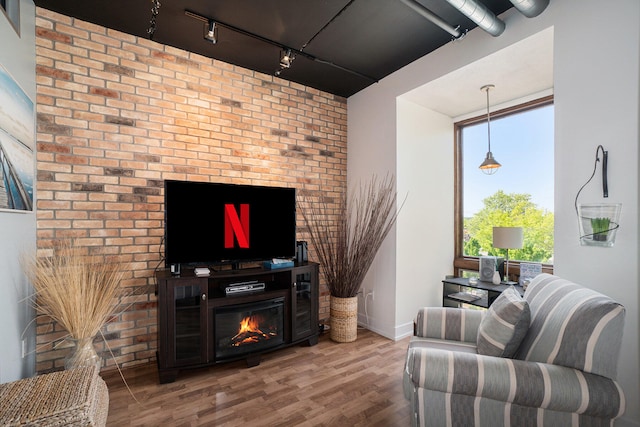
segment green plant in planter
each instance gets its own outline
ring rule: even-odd
[[[603,217],[601,218],[591,218],[591,224],[593,232],[593,240],[598,241],[606,241],[607,239],[608,232],[610,229],[610,219]]]

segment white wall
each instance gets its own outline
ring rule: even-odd
[[[399,191],[421,184],[437,183],[445,190],[453,192],[453,157],[420,168],[407,166],[419,152],[411,143],[411,131],[399,128],[416,124],[414,119],[405,120],[404,115],[421,114],[418,108],[397,101],[403,94],[550,27],[554,28],[555,158],[555,270],[557,274],[609,295],[625,304],[627,311],[623,348],[618,377],[627,397],[627,410],[619,425],[640,425],[640,378],[638,292],[640,273],[638,262],[640,242],[638,236],[639,149],[640,7],[638,0],[616,0],[605,7],[599,0],[554,0],[540,16],[529,20],[512,9],[503,15],[507,28],[501,37],[494,38],[476,29],[460,42],[450,43],[348,99],[349,173],[351,182],[381,169],[394,171],[398,177]],[[395,267],[376,275],[383,279],[364,286],[376,286],[376,297],[383,287],[385,295],[395,295],[395,304],[376,298],[368,307],[369,316],[379,332],[390,338],[399,338],[414,315],[416,305],[440,305],[442,272],[452,270],[453,242],[424,243],[421,233],[410,232],[418,223],[423,203],[415,202],[410,213],[403,212],[394,236],[395,244],[383,248],[389,253],[381,253],[386,259],[395,257]],[[591,173],[597,144],[603,144],[609,152],[610,201],[623,203],[622,223],[614,248],[579,247],[577,223],[573,202],[578,189]],[[453,240],[453,211],[452,194],[438,194],[423,187],[415,196],[432,197],[428,204],[444,211],[430,218],[441,220],[439,234]],[[581,201],[602,202],[597,183],[583,191]],[[425,111],[425,122],[434,119]],[[418,262],[419,266],[407,267],[408,262]],[[428,144],[432,144],[430,124],[429,131]],[[449,254],[437,254],[438,247]]]
[[[367,299],[367,311],[369,315],[369,323],[368,328],[386,336],[393,336],[395,325],[395,310],[392,308],[396,306],[395,288],[389,284],[395,283],[396,239],[388,238],[384,243],[365,279],[362,286],[365,295],[370,291],[374,292],[375,299]],[[357,187],[361,183],[367,183],[374,175],[381,179],[396,171],[396,151],[390,151],[382,144],[373,143],[370,147],[366,142],[353,147],[348,150],[347,181],[349,190]],[[348,115],[349,140],[352,136],[361,141],[387,141],[391,143],[395,142],[396,123],[385,118],[389,112],[385,104],[369,105],[366,119],[364,123],[352,124],[350,115]],[[362,296],[359,300],[359,319],[363,324],[364,314],[364,302]],[[390,235],[395,235],[395,226]]]
[[[452,212],[454,204],[453,179],[453,167],[442,169],[439,165],[454,165],[454,153],[452,139],[453,121],[450,117],[416,105],[403,99],[397,99],[397,110],[398,192],[400,198],[407,197],[398,219],[397,241],[403,243],[397,245],[396,306],[404,309],[396,313],[396,337],[412,335],[413,331],[412,317],[421,306],[438,306],[442,304],[442,291],[435,292],[425,283],[432,278],[443,278],[452,272],[452,255],[454,251],[453,229],[454,219]]]
[[[556,84],[556,115],[555,254],[556,274],[575,280],[612,297],[626,306],[627,314],[618,377],[627,396],[627,418],[640,425],[640,402],[639,315],[638,310],[640,277],[639,273],[638,186],[639,149],[640,39],[640,3],[636,0],[615,1],[615,7],[603,7],[601,2],[592,0],[583,8],[571,9],[564,4],[559,5],[559,12],[580,23],[583,30],[557,24],[555,32],[556,66],[554,73]],[[592,174],[597,144],[602,144],[609,153],[609,199],[603,199],[599,173],[580,195],[580,202],[622,202],[621,226],[617,233],[615,247],[608,249],[580,246],[574,203],[576,192]],[[625,31],[625,41],[607,31],[583,31],[588,28],[602,28],[602,24],[609,22],[628,27]]]
[[[36,221],[34,213],[16,213],[0,211],[0,306],[0,340],[2,347],[0,354],[0,383],[16,380],[33,374],[35,369],[35,357],[33,353],[35,342],[33,330],[29,324],[32,318],[32,311],[25,299],[31,293],[28,283],[20,268],[19,252],[35,248],[35,237]],[[32,0],[20,0],[20,34],[18,35],[4,14],[0,12],[0,38],[2,45],[0,52],[0,64],[10,73],[35,104],[35,6]],[[22,359],[22,339],[26,340],[28,356]]]

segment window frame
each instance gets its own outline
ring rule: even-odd
[[[464,220],[463,198],[464,194],[463,179],[462,130],[466,126],[473,125],[487,121],[487,115],[483,114],[454,123],[454,240],[454,258],[453,265],[454,275],[462,277],[462,270],[479,271],[479,257],[464,255],[464,249],[463,240],[464,228],[463,224]],[[553,94],[540,98],[492,112],[491,111],[491,120],[554,104]],[[509,269],[510,275],[520,276],[520,262],[509,260]],[[552,274],[554,270],[553,264],[542,264],[542,272]]]
[[[20,36],[20,0],[4,0],[3,3],[0,3],[0,9],[7,19],[11,25],[18,36]]]

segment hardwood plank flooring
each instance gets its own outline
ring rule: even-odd
[[[175,383],[159,384],[156,364],[123,369],[128,384],[139,403],[129,393],[117,371],[102,372],[109,388],[110,404],[107,425],[112,426],[392,426],[410,426],[410,406],[402,391],[402,372],[409,338],[395,342],[367,330],[360,329],[355,343],[333,343],[327,333],[320,336],[318,345],[310,347],[295,346],[263,355],[259,366],[248,368],[243,361],[221,364],[211,367],[180,372]]]

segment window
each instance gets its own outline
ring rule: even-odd
[[[465,276],[467,271],[478,271],[478,257],[484,255],[505,256],[505,250],[492,248],[492,226],[522,226],[524,230],[523,248],[509,250],[510,275],[519,275],[519,261],[541,262],[544,272],[552,272],[553,266],[554,155],[553,132],[553,96],[534,101],[491,113],[491,150],[495,159],[502,165],[494,175],[485,175],[478,167],[485,158],[488,146],[486,114],[459,122],[455,124],[455,159],[456,167],[455,190],[455,250],[454,269],[456,275]]]
[[[0,0],[0,7],[8,19],[11,24],[18,35],[20,34],[20,8],[19,6],[20,0]]]

